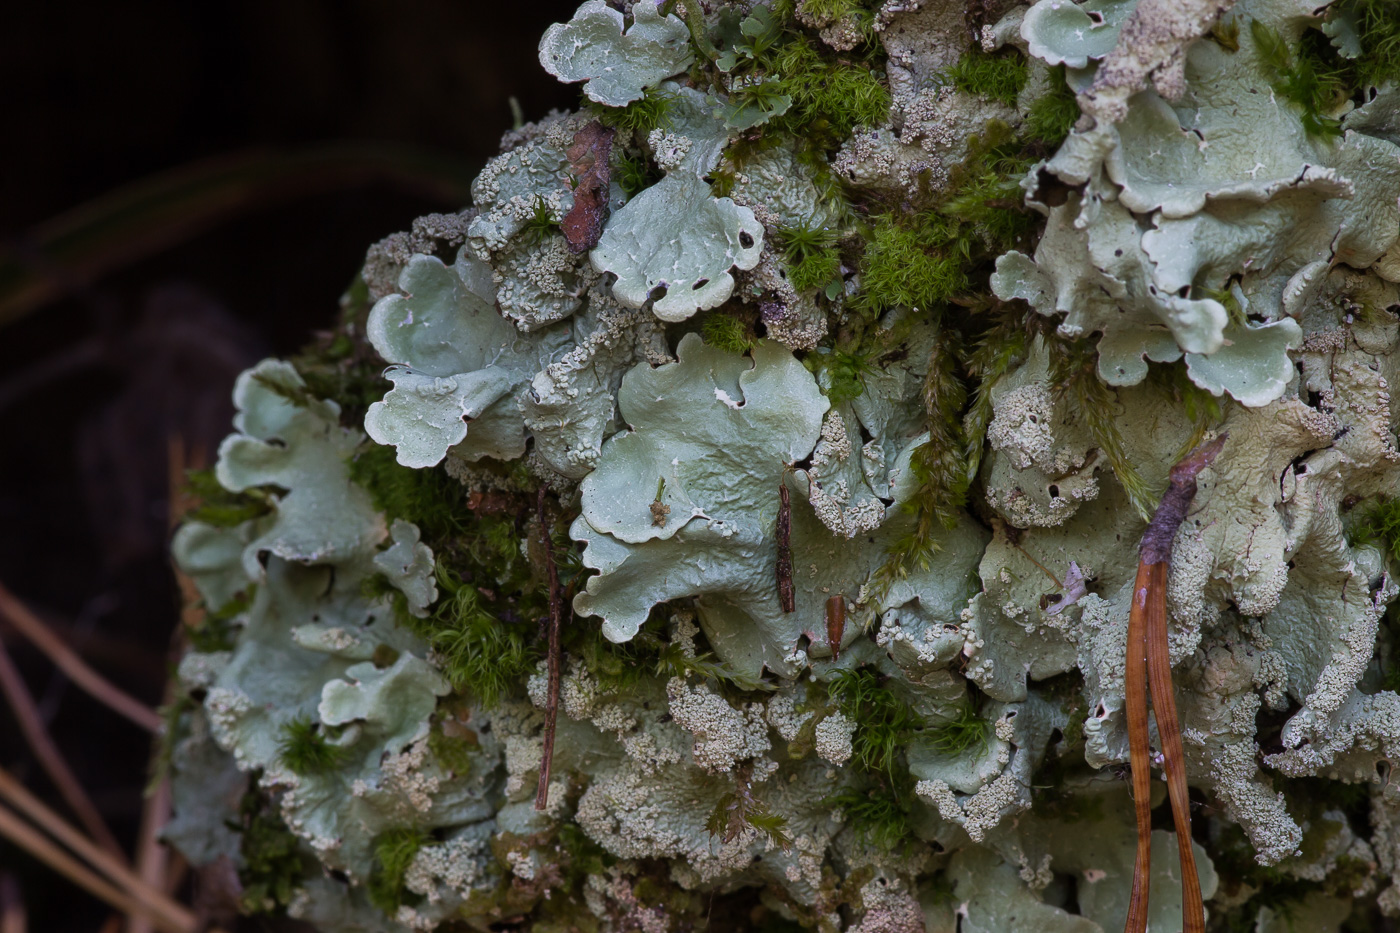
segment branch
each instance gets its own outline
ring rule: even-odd
[[[18,631],[47,656],[78,686],[97,700],[142,728],[157,735],[162,729],[162,720],[156,712],[117,687],[89,666],[73,650],[50,631],[47,626],[5,587],[0,583],[0,612]]]
[[[0,641],[0,693],[4,694],[22,733],[38,761],[69,807],[89,832],[107,851],[124,860],[124,854],[112,833],[46,730],[37,706],[12,659]]]

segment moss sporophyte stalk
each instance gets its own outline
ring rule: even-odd
[[[159,766],[171,775],[176,814],[166,834],[196,865],[232,860],[245,913],[285,913],[323,931],[469,929],[930,931],[1025,929],[1074,933],[1190,924],[1192,930],[1377,930],[1400,910],[1400,805],[1388,779],[1400,749],[1395,613],[1399,567],[1400,151],[1397,7],[1381,0],[1342,0],[1305,10],[1278,0],[1005,4],[891,0],[586,3],[541,39],[540,65],[581,92],[580,105],[508,131],[461,212],[426,216],[370,248],[333,329],[289,361],[264,360],[233,386],[237,418],[212,470],[189,479],[200,505],[175,535],[174,555],[199,592]],[[1195,472],[1195,496],[1140,586],[1137,548],[1154,515],[1181,505],[1170,468],[1203,442],[1217,454]],[[1155,760],[1170,779],[1170,804],[1136,786]],[[1127,678],[1130,627],[1151,645]]]

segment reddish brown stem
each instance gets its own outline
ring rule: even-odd
[[[1151,757],[1148,715],[1146,622],[1145,603],[1148,576],[1147,565],[1140,565],[1134,588],[1128,628],[1125,679],[1125,690],[1133,795],[1137,829],[1137,845],[1129,907],[1124,929],[1126,933],[1145,933],[1147,926],[1147,910],[1150,879],[1151,807],[1150,803]]]
[[[537,498],[537,513],[542,535],[549,587],[549,620],[547,666],[548,676],[548,694],[546,703],[543,748],[535,806],[536,810],[545,810],[548,805],[548,793],[555,737],[561,676],[561,632],[563,603],[546,510],[546,489],[541,486]]]
[[[1176,708],[1169,655],[1166,594],[1173,540],[1197,491],[1196,476],[1217,457],[1228,435],[1222,434],[1213,441],[1198,446],[1172,468],[1168,487],[1141,541],[1139,566],[1130,609],[1125,686],[1138,839],[1132,891],[1124,933],[1144,933],[1147,922],[1147,905],[1150,882],[1150,752],[1147,728],[1147,697],[1142,678],[1144,666],[1156,720],[1177,837],[1182,877],[1183,933],[1205,933],[1204,906],[1192,848],[1189,801],[1180,724]]]

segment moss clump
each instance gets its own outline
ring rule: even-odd
[[[661,180],[662,174],[643,154],[635,157],[625,156],[620,159],[613,176],[629,199]]]
[[[1048,334],[1050,342],[1050,376],[1057,392],[1067,397],[1073,413],[1083,420],[1136,511],[1144,521],[1149,521],[1154,513],[1158,497],[1142,477],[1129,456],[1116,419],[1117,399],[1113,390],[1099,379],[1097,373],[1097,352],[1091,340],[1072,341]]]
[[[1348,95],[1344,71],[1326,59],[1320,47],[1317,33],[1312,33],[1298,50],[1291,49],[1279,33],[1258,20],[1250,20],[1250,30],[1262,62],[1269,73],[1274,91],[1299,110],[1303,127],[1309,135],[1335,139],[1341,135],[1340,121],[1329,115]]]
[[[792,98],[792,106],[775,124],[799,138],[820,139],[833,145],[843,141],[856,126],[880,126],[887,119],[891,100],[889,92],[876,74],[873,62],[828,56],[806,35],[799,34],[778,49],[772,56],[772,70],[777,76],[781,92]]]
[[[348,749],[331,744],[319,724],[308,717],[298,717],[283,724],[279,753],[286,765],[295,773],[302,776],[325,774],[334,770],[344,763],[348,755]]]
[[[645,88],[642,97],[629,103],[623,107],[610,107],[589,101],[588,108],[597,120],[603,125],[625,131],[634,131],[645,135],[656,129],[668,126],[674,101],[672,95],[658,88]]]
[[[1329,9],[1329,17],[1348,17],[1355,25],[1361,47],[1361,55],[1349,62],[1353,88],[1360,90],[1400,79],[1400,5],[1391,0],[1345,0]]]
[[[754,341],[744,324],[732,316],[716,311],[703,319],[700,329],[702,338],[707,345],[727,352],[739,354],[748,353],[754,346]]]
[[[878,674],[869,668],[839,671],[828,686],[828,695],[844,716],[858,724],[852,739],[852,763],[863,771],[884,776],[892,785],[897,775],[897,768],[902,750],[921,722],[909,706],[884,687]]]
[[[958,241],[957,223],[935,213],[924,212],[914,215],[892,212],[874,218],[870,229],[861,268],[861,291],[857,297],[857,304],[872,310],[894,307],[905,307],[928,312],[969,287],[967,264],[953,247]]]
[[[280,912],[289,904],[294,893],[316,862],[306,857],[298,839],[283,822],[274,803],[256,791],[248,791],[240,802],[239,823],[230,827],[240,833],[240,854],[244,863],[239,870],[239,880],[243,888],[239,907],[246,914],[262,914]],[[255,787],[257,782],[255,777],[250,783]]]
[[[909,846],[913,837],[909,824],[909,814],[901,799],[888,790],[876,787],[849,787],[824,799],[821,805],[840,810],[860,843],[874,846],[887,851],[892,851],[901,846]]]
[[[782,227],[776,232],[782,251],[790,284],[799,291],[827,286],[840,275],[840,260],[836,245],[840,234],[825,227],[804,224],[798,226]]]
[[[931,733],[931,745],[935,750],[948,755],[960,755],[974,748],[978,748],[984,754],[988,746],[989,723],[978,715],[970,702],[959,706],[953,718],[933,729]]]
[[[1014,105],[1027,80],[1028,74],[1026,59],[1017,51],[993,55],[976,49],[965,53],[954,66],[948,69],[944,76],[953,86],[967,93],[994,100],[1007,105]]]
[[[398,621],[427,641],[444,676],[455,691],[474,698],[487,708],[493,707],[525,678],[537,657],[537,649],[526,641],[523,625],[509,623],[493,615],[484,608],[479,590],[439,562],[436,573],[438,585],[444,593],[427,618],[420,619],[402,612]]]
[[[418,526],[425,540],[431,542],[460,534],[466,529],[465,510],[466,491],[462,485],[439,468],[413,469],[398,465],[394,449],[370,443],[360,448],[349,463],[350,477],[369,492],[376,507],[384,512],[389,521],[401,518]]]
[[[270,513],[274,507],[271,494],[266,490],[252,489],[237,493],[231,492],[220,484],[212,468],[187,471],[184,494],[198,501],[197,505],[186,514],[186,519],[217,527],[233,527]]]
[[[404,880],[408,870],[420,849],[432,841],[432,837],[422,829],[406,827],[385,832],[375,841],[375,860],[367,886],[367,891],[370,901],[391,917],[407,899],[408,893],[404,888]]]
[[[1400,498],[1390,498],[1381,501],[1362,514],[1352,527],[1352,543],[1358,546],[1377,542],[1392,560],[1400,561]]]
[[[965,302],[970,292],[985,291],[987,278],[996,256],[1023,243],[1035,226],[1035,219],[1023,206],[1019,181],[1034,161],[1004,123],[990,123],[983,138],[971,144],[968,158],[952,172],[948,189],[933,203],[933,210],[888,212],[872,218],[860,267],[861,291],[855,303],[872,314],[894,306],[935,313],[952,300]]]
[[[1069,134],[1080,113],[1076,96],[1065,80],[1063,66],[1057,66],[1054,70],[1053,87],[1051,92],[1036,99],[1029,106],[1023,129],[1028,138],[1043,145],[1047,150],[1057,148]]]

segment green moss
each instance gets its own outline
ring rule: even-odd
[[[748,329],[742,322],[731,316],[722,312],[715,312],[707,315],[701,322],[700,329],[702,338],[707,345],[727,352],[739,354],[748,353],[754,346],[754,340]]]
[[[212,468],[198,470],[191,470],[186,473],[185,495],[197,500],[199,504],[186,514],[185,519],[219,527],[233,527],[270,513],[275,505],[271,492],[263,489],[252,489],[238,493],[230,492],[219,483]]]
[[[746,826],[765,836],[774,845],[784,849],[791,849],[792,839],[785,831],[786,819],[770,810],[767,805],[753,798],[746,788],[741,792],[732,792],[721,797],[707,819],[706,828],[711,835],[729,842],[739,837]]]
[[[537,650],[525,638],[524,625],[505,622],[485,610],[478,587],[464,581],[440,562],[437,568],[437,582],[443,594],[426,619],[420,619],[404,613],[399,616],[399,622],[428,641],[443,675],[457,692],[470,696],[488,708],[493,707],[521,683],[537,658]]]
[[[349,463],[350,477],[369,492],[376,508],[384,512],[388,520],[402,519],[418,526],[423,536],[430,544],[436,540],[460,534],[466,529],[464,513],[466,492],[461,483],[446,474],[441,468],[413,469],[397,464],[394,448],[368,443],[359,448]]]
[[[782,92],[792,98],[793,104],[786,114],[773,124],[785,129],[797,138],[822,140],[824,144],[836,145],[845,140],[856,126],[878,127],[886,121],[891,101],[889,92],[875,72],[872,62],[856,56],[830,57],[817,48],[817,42],[804,35],[799,35],[778,49],[772,56],[772,70],[778,77]]]
[[[987,430],[994,414],[992,391],[1003,376],[1024,361],[1027,355],[1031,336],[1021,319],[1008,318],[989,329],[976,343],[965,361],[966,371],[976,382],[971,405],[963,420],[965,469],[964,480],[969,486],[974,482],[980,469]]]
[[[1083,420],[1136,511],[1145,522],[1150,520],[1156,508],[1157,496],[1144,480],[1129,456],[1117,423],[1117,399],[1112,389],[1100,380],[1097,374],[1097,352],[1091,340],[1072,341],[1050,334],[1050,376],[1056,390],[1067,398],[1073,415]]]
[[[1279,33],[1258,20],[1250,20],[1250,30],[1264,67],[1269,73],[1274,92],[1299,110],[1304,129],[1309,135],[1330,138],[1341,136],[1340,121],[1329,115],[1348,95],[1343,71],[1325,60],[1318,46],[1320,33],[1310,33],[1310,40],[1298,49],[1291,49]]]
[[[1080,114],[1076,96],[1065,80],[1063,66],[1055,66],[1051,92],[1034,100],[1029,106],[1023,130],[1030,139],[1040,143],[1049,149],[1054,149],[1067,137]]]
[[[457,777],[467,776],[472,771],[472,756],[474,751],[479,748],[479,743],[474,737],[446,735],[440,723],[435,723],[428,737],[428,747],[434,759]]]
[[[1351,535],[1351,544],[1359,546],[1377,542],[1392,560],[1400,561],[1400,498],[1390,498],[1382,500],[1364,512],[1352,526]]]
[[[808,355],[802,362],[810,372],[822,374],[823,378],[819,380],[822,390],[833,407],[850,401],[861,396],[865,389],[864,378],[874,372],[874,366],[868,358],[858,350],[847,352],[837,348]]]
[[[866,241],[857,304],[873,311],[902,306],[927,313],[969,287],[967,263],[955,245],[958,239],[957,224],[938,214],[923,212],[917,215],[889,213],[874,218]]]
[[[250,583],[245,591],[237,595],[216,611],[206,611],[198,624],[186,626],[185,632],[192,649],[204,653],[232,650],[235,645],[238,627],[235,623],[237,617],[249,609],[257,585]]]
[[[275,803],[255,790],[249,790],[240,803],[239,822],[229,827],[240,833],[240,853],[243,863],[238,874],[243,889],[240,899],[240,907],[243,913],[256,914],[279,912],[287,906],[295,892],[316,862],[308,858],[299,840],[282,821]],[[255,777],[250,783],[254,788],[258,784]]]
[[[282,726],[279,753],[283,761],[294,773],[304,776],[324,774],[334,770],[344,763],[348,755],[348,748],[331,744],[319,724],[308,717],[298,717],[287,722]]]
[[[852,764],[866,772],[881,775],[892,784],[897,776],[897,766],[904,747],[921,722],[910,707],[883,686],[880,676],[869,667],[838,671],[828,686],[828,696],[845,717],[857,723],[852,739]]]
[[[944,754],[960,755],[975,747],[985,754],[988,745],[987,738],[990,724],[979,716],[971,703],[966,703],[958,707],[953,718],[931,730],[931,747]]]
[[[629,103],[623,107],[610,107],[589,101],[587,105],[588,109],[603,125],[626,131],[634,131],[645,135],[656,129],[668,126],[674,101],[672,95],[657,88],[645,88],[642,97]]]
[[[977,50],[970,50],[963,55],[956,64],[945,72],[944,77],[959,90],[1013,106],[1027,81],[1028,71],[1025,58],[1016,50],[994,55]]]
[[[406,901],[408,894],[404,888],[404,880],[408,870],[417,854],[423,846],[432,842],[432,837],[422,829],[406,827],[387,831],[376,839],[374,864],[367,885],[367,893],[372,903],[391,916],[395,914],[400,906]]]
[[[839,237],[837,232],[827,227],[804,225],[779,228],[776,233],[785,263],[790,284],[799,291],[826,286],[840,275],[840,257],[835,247]]]
[[[536,195],[533,203],[531,216],[525,221],[521,228],[523,237],[527,243],[536,243],[561,232],[560,222],[555,218],[549,205],[542,196]]]
[[[849,787],[824,799],[821,805],[840,810],[859,842],[890,851],[909,844],[913,836],[906,807],[893,793],[876,787]]]
[[[613,176],[629,199],[661,180],[662,174],[643,154],[636,157],[622,157]]]
[[[1348,16],[1355,22],[1362,49],[1361,54],[1349,63],[1353,86],[1359,90],[1369,86],[1377,86],[1400,79],[1400,5],[1391,0],[1346,0],[1330,8],[1329,14],[1333,16]]]
[[[896,306],[930,312],[954,300],[965,302],[970,292],[983,291],[996,256],[1024,243],[1038,223],[1024,206],[1019,181],[1034,161],[1012,137],[1007,125],[994,121],[988,124],[981,138],[970,143],[968,158],[952,171],[947,191],[938,198],[932,210],[890,212],[873,217],[867,234],[856,305],[873,313]]]
[[[922,393],[931,438],[915,450],[911,458],[911,468],[919,486],[905,507],[912,509],[917,517],[914,529],[895,543],[877,574],[877,585],[883,587],[915,570],[926,570],[937,549],[936,535],[940,529],[955,527],[965,506],[971,479],[963,454],[968,442],[964,434],[961,416],[967,400],[966,387],[956,374],[958,334],[946,329],[936,343]]]

